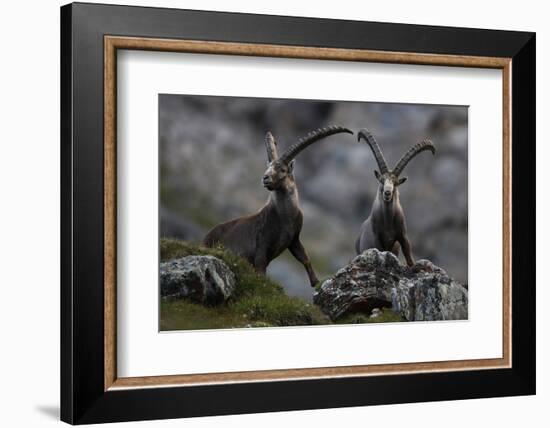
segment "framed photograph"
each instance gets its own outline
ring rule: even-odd
[[[61,418],[75,424],[535,394],[535,37],[534,33],[87,4],[76,4],[61,7],[61,190],[62,194],[61,373]]]

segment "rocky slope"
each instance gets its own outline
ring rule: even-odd
[[[421,260],[411,267],[400,264],[399,260],[390,252],[381,252],[375,249],[368,249],[322,284],[314,295],[313,300],[333,321],[354,313],[363,313],[370,314],[375,308],[390,307],[406,321],[464,320],[468,318],[468,291],[464,286],[453,279],[442,269],[427,260]]]

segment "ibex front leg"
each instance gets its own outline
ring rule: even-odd
[[[401,247],[408,266],[413,266],[415,263],[412,256],[412,252],[410,242],[406,234],[402,234],[398,239],[398,241]]]
[[[308,274],[311,286],[313,287],[319,282],[313,269],[311,263],[307,254],[298,236],[297,236],[290,245],[289,249],[293,256],[301,263],[302,263]]]

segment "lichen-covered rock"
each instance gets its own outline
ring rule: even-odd
[[[235,275],[223,261],[213,256],[199,256],[191,255],[160,264],[160,288],[162,297],[185,298],[189,299],[195,302],[207,305],[213,305],[221,303],[227,300],[233,292],[236,282]]]
[[[371,313],[370,318],[377,318],[382,315],[382,313],[381,309],[377,308],[373,308]]]
[[[408,321],[455,320],[468,319],[468,292],[465,287],[448,276],[445,271],[427,260],[420,260],[414,266],[410,267],[401,264],[395,255],[389,252],[381,252],[375,249],[369,249],[359,255],[320,286],[314,295],[314,301],[332,320],[336,320],[348,314],[360,312],[370,314],[374,308],[389,307]]]

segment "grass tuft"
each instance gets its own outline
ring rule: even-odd
[[[308,325],[325,324],[329,323],[328,318],[315,306],[294,297],[285,296],[282,297],[270,298],[257,297],[245,298],[234,304],[235,309],[239,312],[245,314],[248,319],[254,321],[266,322],[274,326],[293,326]]]

